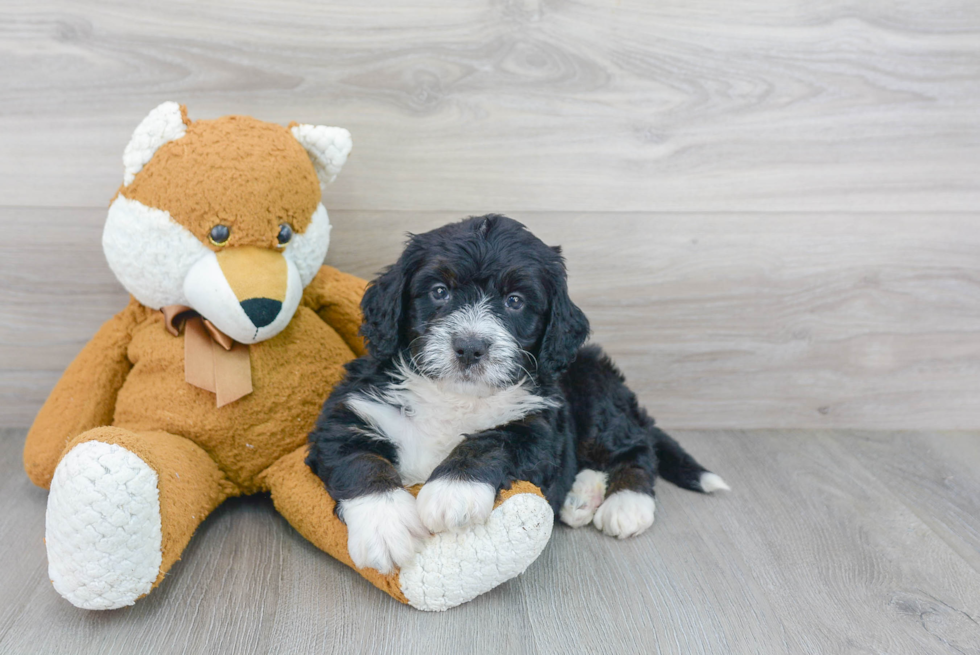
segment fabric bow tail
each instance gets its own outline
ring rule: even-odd
[[[185,381],[194,386],[215,393],[217,408],[227,405],[252,392],[251,368],[249,350],[247,345],[236,342],[191,308],[183,305],[171,305],[161,308],[167,331],[178,337],[182,326],[184,331],[185,357]]]

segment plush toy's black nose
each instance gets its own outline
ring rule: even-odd
[[[262,328],[272,323],[278,315],[282,307],[282,303],[273,299],[265,298],[253,298],[241,302],[240,304],[248,317],[257,328]]]
[[[485,339],[473,336],[458,336],[452,339],[452,346],[460,363],[465,367],[478,363],[481,358],[485,355],[489,347],[489,342]]]

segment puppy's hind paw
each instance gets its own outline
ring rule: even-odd
[[[419,515],[423,524],[434,533],[460,530],[470,525],[485,523],[493,508],[496,492],[492,486],[486,483],[439,478],[425,484],[418,494],[417,503]]]
[[[612,493],[602,504],[596,512],[593,521],[594,525],[607,535],[623,539],[641,534],[654,523],[655,503],[653,496],[628,490]]]
[[[419,518],[414,497],[405,489],[396,489],[391,491],[372,494],[340,502],[340,514],[348,528],[348,552],[357,568],[375,568],[384,575],[410,562],[422,546],[429,533]]]
[[[605,496],[607,484],[607,473],[590,469],[584,469],[577,474],[572,488],[566,496],[560,512],[560,519],[567,525],[574,528],[581,527],[591,522],[596,511],[602,503]]]

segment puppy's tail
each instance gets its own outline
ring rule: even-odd
[[[658,460],[658,473],[660,477],[684,489],[704,493],[711,493],[718,490],[731,490],[721,477],[705,469],[670,436],[658,428],[652,427],[652,435],[654,439],[656,453]]]

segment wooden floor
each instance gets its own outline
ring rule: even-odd
[[[275,513],[268,498],[255,497],[227,503],[207,520],[162,586],[134,607],[108,612],[82,612],[59,597],[47,582],[42,534],[46,492],[32,487],[18,469],[23,431],[5,431],[0,443],[0,653],[532,653],[705,653],[880,653],[918,655],[980,651],[980,434],[907,432],[683,431],[675,435],[733,486],[733,493],[707,497],[660,485],[657,522],[649,533],[628,541],[611,540],[593,530],[558,528],[542,556],[520,577],[466,605],[441,614],[428,614],[400,605],[309,544]]]

